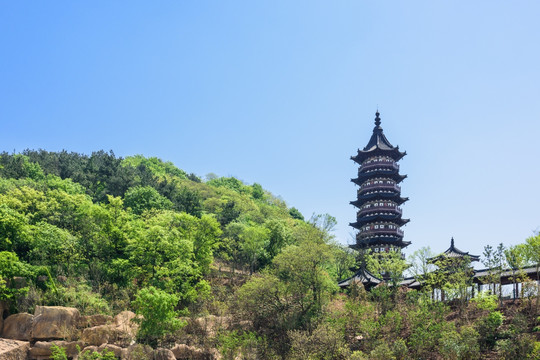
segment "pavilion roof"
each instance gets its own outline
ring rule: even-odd
[[[475,255],[473,255],[468,252],[465,252],[457,248],[454,243],[454,239],[452,236],[451,240],[451,244],[450,246],[446,251],[439,255],[428,259],[428,261],[433,263],[434,262],[441,259],[442,257],[451,258],[462,258],[466,256],[470,258],[471,262],[474,261],[479,261],[480,257],[481,256]]]

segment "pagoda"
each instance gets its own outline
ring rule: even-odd
[[[393,146],[384,135],[379,112],[377,110],[373,133],[367,145],[355,155],[350,158],[359,165],[358,177],[350,180],[360,187],[357,191],[357,199],[350,203],[358,208],[355,222],[349,225],[358,230],[355,243],[350,247],[363,253],[370,250],[375,253],[394,251],[400,251],[411,243],[403,240],[404,234],[401,227],[410,221],[407,219],[403,219],[400,205],[409,199],[401,196],[401,189],[399,185],[407,176],[399,174],[399,168],[398,161],[405,156],[407,152],[400,152],[398,146]]]

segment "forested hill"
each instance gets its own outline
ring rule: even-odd
[[[333,220],[330,216],[314,217],[313,223],[320,223],[320,227],[306,222],[298,210],[287,205],[257,184],[247,185],[233,177],[212,178],[204,182],[197,176],[156,158],[146,158],[140,155],[124,158],[117,157],[111,152],[98,151],[88,155],[64,151],[54,152],[26,150],[21,154],[1,153],[0,161],[0,260],[12,264],[2,272],[5,278],[22,277],[33,279],[40,275],[50,275],[53,280],[59,277],[77,278],[107,311],[127,307],[138,289],[149,285],[179,296],[179,307],[183,308],[209,292],[209,286],[205,278],[215,257],[232,268],[253,272],[268,265],[281,249],[317,231],[320,237],[328,237],[323,227],[331,226]],[[26,311],[36,304],[67,303],[68,297],[49,292],[52,284],[43,287],[39,300],[16,303],[16,290],[11,288],[4,284],[0,297],[11,300],[15,311]]]

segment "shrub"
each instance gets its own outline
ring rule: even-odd
[[[220,352],[226,360],[232,360],[240,357],[244,359],[252,358],[245,355],[251,355],[255,360],[257,353],[257,346],[260,340],[255,333],[251,332],[238,333],[237,331],[232,331],[227,333],[223,333],[219,335]]]
[[[497,295],[491,295],[485,291],[480,293],[475,297],[474,298],[470,300],[477,305],[477,307],[483,310],[493,311],[497,309],[498,305],[498,299]]]
[[[288,335],[291,341],[291,349],[288,358],[301,360],[306,359],[348,359],[350,355],[350,351],[346,344],[342,333],[328,324],[320,324],[313,332],[305,331],[290,331]]]
[[[176,331],[186,324],[177,318],[178,313],[174,309],[178,301],[178,297],[174,295],[150,286],[146,288],[141,289],[137,294],[133,304],[137,314],[141,316],[135,320],[140,323],[140,328],[137,337],[140,342],[155,346],[163,337]]]
[[[65,348],[60,347],[55,344],[53,344],[50,349],[51,349],[51,359],[54,360],[68,360]]]
[[[511,360],[518,359],[540,359],[537,357],[532,357],[537,347],[533,336],[529,334],[520,334],[510,339],[506,339],[497,341],[496,348],[497,352],[501,359],[507,359]]]
[[[497,311],[493,311],[487,316],[479,320],[477,324],[477,330],[479,334],[479,342],[483,350],[484,349],[492,349],[496,342],[499,336],[498,328],[502,325],[504,318],[501,312]]]

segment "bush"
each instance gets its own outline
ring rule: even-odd
[[[251,355],[253,359],[257,359],[257,347],[261,339],[257,337],[255,333],[251,332],[238,333],[237,331],[232,331],[227,333],[223,333],[219,335],[220,352],[226,360],[232,360],[240,357],[243,359],[248,359],[252,358],[245,355]]]
[[[51,359],[54,360],[68,360],[65,348],[60,347],[55,344],[53,344],[50,349],[51,349]]]
[[[539,359],[539,357],[532,357],[535,351],[537,346],[535,340],[533,336],[529,334],[520,334],[510,339],[506,339],[497,341],[496,348],[497,352],[501,359],[506,359],[510,360],[519,359]]]
[[[306,359],[348,359],[350,355],[350,351],[344,340],[344,336],[341,332],[327,324],[320,324],[313,332],[305,331],[290,331],[289,336],[291,343],[291,349],[288,358],[301,360]]]
[[[498,299],[497,295],[491,295],[486,292],[482,292],[472,299],[470,300],[477,305],[477,307],[483,310],[493,311],[497,309],[498,305]]]
[[[132,303],[135,309],[137,314],[141,316],[135,320],[140,323],[140,328],[137,337],[140,342],[154,346],[165,336],[178,330],[186,324],[177,318],[178,313],[174,309],[178,301],[178,297],[174,295],[150,286],[142,289],[137,293],[136,298]]]
[[[503,324],[504,317],[502,313],[498,311],[494,311],[487,316],[481,319],[477,324],[477,330],[479,334],[479,342],[482,349],[492,349],[496,342],[499,336],[499,327]]]

